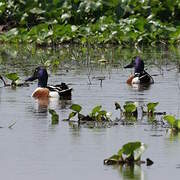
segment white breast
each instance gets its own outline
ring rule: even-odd
[[[49,96],[49,97],[54,98],[59,98],[59,93],[56,91],[50,91]]]
[[[132,84],[140,84],[140,82],[139,77],[135,77],[134,79],[133,77]]]

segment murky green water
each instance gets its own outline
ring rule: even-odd
[[[144,180],[159,179],[167,180],[171,178],[176,179],[180,176],[180,160],[179,156],[180,148],[180,136],[171,136],[165,129],[147,122],[147,118],[141,119],[139,118],[134,125],[119,125],[108,128],[97,128],[93,129],[82,126],[79,128],[74,128],[62,120],[68,117],[69,111],[69,106],[73,103],[77,103],[82,105],[84,113],[88,113],[95,105],[102,105],[103,108],[113,113],[113,120],[120,115],[115,111],[114,102],[117,101],[122,104],[126,101],[135,101],[141,105],[151,101],[159,103],[157,110],[166,112],[180,117],[180,94],[179,81],[180,75],[177,67],[179,55],[177,49],[143,49],[142,57],[147,58],[148,70],[149,74],[157,74],[154,76],[155,83],[149,89],[143,90],[139,90],[128,86],[125,82],[131,71],[122,69],[126,59],[131,56],[130,52],[136,55],[136,51],[107,48],[108,49],[91,49],[88,53],[84,49],[78,52],[78,48],[67,47],[59,49],[56,53],[47,50],[25,49],[18,47],[18,51],[14,48],[2,47],[0,59],[1,63],[0,71],[4,74],[7,72],[17,71],[23,81],[39,63],[49,63],[45,60],[56,60],[60,61],[60,68],[49,68],[50,75],[49,82],[52,84],[56,84],[62,81],[70,83],[73,88],[73,95],[71,101],[66,101],[50,100],[48,107],[56,110],[60,117],[60,123],[57,125],[51,125],[51,119],[46,108],[42,108],[35,100],[31,98],[31,94],[37,85],[35,81],[28,87],[18,87],[15,89],[0,87],[0,124],[3,128],[0,129],[0,170],[1,178],[10,180],[47,179],[86,179],[90,180],[95,179],[110,179],[114,180],[123,179],[140,179]],[[120,147],[126,142],[140,140],[148,145],[148,149],[143,155],[142,159],[151,158],[154,162],[153,166],[148,167],[144,165],[132,168],[128,167],[118,167],[104,166],[102,161],[106,158],[117,152]],[[93,62],[105,57],[110,63],[106,65]],[[100,86],[100,81],[92,77],[105,76],[102,86]],[[14,122],[17,122],[11,129],[7,127]]]

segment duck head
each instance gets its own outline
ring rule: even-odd
[[[37,79],[38,79],[38,87],[46,87],[47,85],[48,78],[48,74],[46,69],[47,68],[43,67],[40,66],[36,68],[32,76],[25,80],[26,81],[33,81]]]
[[[141,58],[137,56],[136,58],[135,56],[135,60],[134,58],[131,63],[125,66],[124,68],[133,68],[134,66],[135,72],[133,73],[142,73],[144,70],[144,63],[142,59],[141,61]]]

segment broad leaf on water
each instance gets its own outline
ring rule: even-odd
[[[52,115],[56,114],[56,111],[52,109],[49,109],[49,113]]]
[[[99,111],[98,114],[102,116],[106,116],[107,115],[107,111],[103,110]]]
[[[93,108],[91,114],[91,116],[95,116],[95,114],[99,112],[102,107],[103,106],[97,106]]]
[[[70,109],[74,111],[79,113],[81,111],[82,107],[81,106],[77,104],[72,104],[74,105],[71,105]]]
[[[118,156],[121,157],[122,157],[123,151],[123,149],[120,149],[118,152]]]
[[[112,160],[119,162],[118,161],[120,157],[118,156],[120,155],[115,155],[117,154],[113,155],[109,158],[107,159]]]
[[[158,102],[154,103],[148,103],[147,106],[148,112],[154,112],[155,111],[155,107],[160,103]]]
[[[19,78],[18,74],[16,73],[8,73],[10,74],[6,74],[6,77],[10,80],[14,82],[18,80]]]
[[[123,149],[123,154],[128,155],[133,155],[135,150],[136,150],[141,147],[141,142],[137,141],[138,142],[130,142],[124,145],[123,144],[122,151]]]
[[[54,124],[58,124],[59,122],[59,115],[57,114],[53,114],[51,118],[52,122],[50,123]]]
[[[126,113],[132,113],[136,111],[136,105],[132,103],[128,103],[123,106],[124,108]]]
[[[49,109],[49,113],[51,114],[51,123],[54,124],[58,124],[59,122],[59,116],[56,112],[55,110],[51,109]]]
[[[69,118],[67,119],[70,119],[74,117],[77,113],[78,112],[72,112],[69,114]]]
[[[175,123],[176,125],[176,127],[179,131],[180,129],[180,119],[177,119]]]
[[[173,127],[175,126],[176,120],[174,116],[170,115],[167,115],[162,118],[167,121],[169,124],[170,125]]]

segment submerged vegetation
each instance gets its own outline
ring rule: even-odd
[[[179,43],[180,37],[180,2],[177,0],[172,1],[166,0],[162,1],[152,0],[77,0],[60,0],[62,1],[54,0],[53,1],[47,0],[29,0],[27,1],[23,0],[19,1],[11,0],[1,0],[0,7],[0,42],[30,43],[34,42],[39,45],[49,45],[54,46],[63,43],[70,42],[86,44],[103,43],[107,43],[120,44],[126,46],[130,45],[151,44],[159,43],[166,44],[174,44]]]

